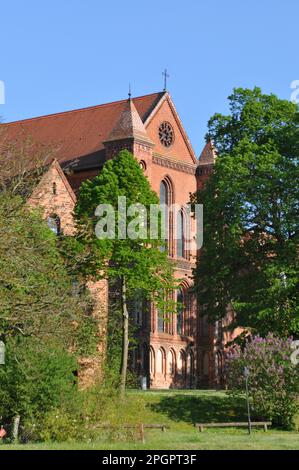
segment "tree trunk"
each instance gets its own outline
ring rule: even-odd
[[[19,429],[20,419],[20,415],[16,415],[13,420],[13,428],[12,432],[13,440],[16,444],[18,441]]]
[[[129,317],[127,305],[126,285],[126,281],[123,275],[122,282],[122,304],[123,326],[123,334],[122,355],[121,378],[120,391],[120,395],[123,399],[125,395],[126,381],[127,373],[128,359],[129,339]]]

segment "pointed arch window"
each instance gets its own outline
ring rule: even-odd
[[[158,332],[163,333],[164,331],[164,325],[165,327],[164,318],[164,312],[160,309],[158,309],[157,314],[157,326]]]
[[[168,203],[168,189],[165,181],[162,181],[160,184],[160,203],[163,204],[167,205]]]
[[[168,235],[169,231],[168,222],[168,198],[169,200],[168,188],[165,181],[162,181],[160,185],[160,203],[162,207],[162,214],[164,225],[163,227],[166,243],[168,243]],[[162,248],[163,252],[165,249],[163,246]]]
[[[179,376],[183,379],[185,378],[186,370],[186,354],[184,350],[182,350],[179,352],[178,361],[178,368],[177,366]]]
[[[172,211],[168,209],[173,203],[173,188],[172,183],[168,177],[165,177],[160,184],[160,204],[162,208],[162,214],[164,221],[164,225],[163,229],[164,229],[165,240],[168,248],[168,252],[170,256],[173,256],[173,218]]]
[[[175,351],[172,349],[168,351],[167,358],[167,371],[168,375],[172,378],[175,377],[176,373],[176,360]]]
[[[190,289],[188,285],[184,283],[177,291],[177,300],[176,331],[178,335],[191,336],[193,332],[191,326],[192,328],[192,321],[191,306],[192,304],[191,299],[191,295]]]
[[[177,217],[177,256],[185,259],[185,219],[183,211],[184,210],[180,210]]]
[[[166,360],[165,359],[165,351],[162,347],[157,351],[156,364],[156,373],[158,374],[165,375],[165,364]]]

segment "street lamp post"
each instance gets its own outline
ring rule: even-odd
[[[248,432],[250,436],[251,434],[251,424],[250,407],[249,398],[248,385],[248,381],[250,373],[248,367],[245,367],[243,373],[245,378],[246,392],[247,409],[248,423]]]

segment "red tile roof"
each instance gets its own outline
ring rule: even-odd
[[[132,138],[136,137],[146,141],[151,142],[149,138],[146,133],[146,130],[138,112],[134,104],[133,100],[128,99],[115,127],[109,135],[107,141],[112,141],[121,140],[129,137]]]
[[[51,146],[56,150],[55,157],[61,164],[79,157],[91,155],[99,152],[104,148],[103,144],[108,138],[118,121],[127,104],[127,100],[119,101],[86,108],[70,111],[8,123],[1,124],[0,129],[4,128],[5,132],[0,136],[4,135],[10,140],[15,141],[20,135],[23,140],[25,132],[34,142],[45,144]],[[139,97],[132,99],[134,103],[143,123],[162,97],[164,92]]]

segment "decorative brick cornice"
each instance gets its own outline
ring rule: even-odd
[[[213,164],[200,164],[202,165],[198,166],[197,172],[197,176],[206,175],[208,175],[212,173],[214,169],[215,165]]]
[[[164,167],[173,169],[178,171],[183,172],[190,174],[195,175],[197,167],[197,165],[189,164],[178,160],[174,160],[173,158],[163,156],[159,154],[155,153],[153,156],[153,163]]]

